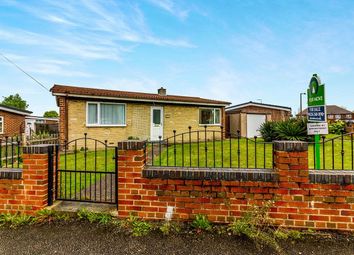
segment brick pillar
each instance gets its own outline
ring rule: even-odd
[[[145,151],[144,153],[145,142],[135,141],[124,141],[118,143],[118,210],[118,217],[124,217],[128,216],[130,212],[137,212],[141,211],[141,207],[136,205],[135,201],[140,200],[141,196],[141,191],[143,187],[142,178],[142,171],[145,165]]]
[[[278,172],[279,176],[280,187],[293,188],[299,188],[299,184],[304,183],[309,183],[308,154],[308,145],[306,142],[294,141],[276,141],[274,144],[275,153],[274,158],[275,168]]]
[[[275,207],[272,215],[278,224],[284,224],[287,226],[301,227],[310,226],[308,214],[303,213],[303,209],[309,208],[309,203],[308,199],[309,193],[309,189],[303,189],[302,185],[310,182],[309,181],[308,156],[308,143],[297,141],[276,141],[274,144],[275,153],[274,158],[275,169],[279,176],[279,188],[274,191],[275,195]]]
[[[29,146],[23,148],[23,171],[22,175],[24,190],[23,204],[26,205],[26,213],[32,214],[36,211],[42,209],[47,206],[48,200],[48,161],[49,163],[48,155],[49,145],[38,145],[36,146]],[[53,159],[53,163],[55,166],[55,162]]]

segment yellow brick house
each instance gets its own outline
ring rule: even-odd
[[[107,140],[111,144],[130,138],[134,138],[153,141],[170,137],[173,135],[173,129],[177,133],[188,132],[190,126],[194,130],[199,130],[207,126],[208,130],[210,129],[220,131],[220,127],[225,125],[225,106],[230,105],[229,102],[186,96],[168,95],[165,88],[160,88],[156,94],[150,93],[132,92],[79,87],[59,85],[54,85],[51,89],[52,95],[56,97],[57,104],[60,109],[60,117],[59,128],[61,143],[82,137],[85,132],[88,136],[102,141]]]

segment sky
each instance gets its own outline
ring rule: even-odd
[[[354,1],[306,0],[222,0],[82,0],[52,1],[46,0],[24,1],[0,0],[0,52],[50,89],[54,83],[88,87],[156,93],[160,86],[167,88],[167,94],[196,96],[229,101],[235,104],[253,101],[292,107],[294,113],[299,111],[299,93],[305,92],[312,74],[317,73],[326,87],[326,104],[336,104],[354,111],[354,86],[352,82],[354,71]],[[41,115],[47,110],[57,110],[55,99],[52,95],[0,56],[0,97],[18,93],[28,102],[30,110],[36,115]]]

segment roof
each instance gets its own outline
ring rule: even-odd
[[[352,114],[354,113],[344,108],[340,107],[336,105],[326,105],[326,109],[327,115],[345,114]],[[307,115],[307,108],[302,111],[301,115]],[[296,114],[299,115],[301,114]]]
[[[119,99],[129,101],[157,102],[172,103],[181,104],[204,105],[226,106],[231,104],[230,102],[208,99],[197,97],[184,96],[170,95],[162,95],[150,93],[135,92],[125,91],[111,90],[92,88],[79,87],[73,86],[59,85],[55,84],[50,90],[54,96],[63,96],[89,98],[96,98],[116,100]]]
[[[277,105],[267,104],[255,102],[250,101],[245,103],[244,103],[227,107],[226,110],[226,111],[230,111],[244,108],[249,106],[253,106],[265,108],[272,109],[281,110],[291,112],[291,108],[289,107]]]
[[[26,116],[32,114],[32,112],[30,111],[21,109],[14,107],[1,104],[0,105],[0,110],[8,112]]]
[[[30,115],[32,116],[26,116],[26,119],[42,120],[58,121],[59,121],[59,117],[50,117],[36,116]]]

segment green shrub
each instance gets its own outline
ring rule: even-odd
[[[278,122],[277,123],[275,127],[275,131],[277,134],[277,139],[281,140],[298,141],[303,141],[307,140],[307,121],[302,119],[291,119],[287,120]]]
[[[191,224],[191,226],[195,229],[199,231],[202,230],[206,230],[208,231],[212,229],[212,226],[206,215],[198,214],[197,214],[195,218]]]
[[[301,119],[288,119],[290,120],[271,122],[266,122],[261,125],[260,130],[263,139],[267,142],[278,140],[304,141],[309,139],[309,136],[307,134],[307,120]]]
[[[260,131],[261,135],[265,142],[270,142],[277,139],[277,132],[275,131],[276,123],[277,122],[269,121],[264,123],[260,126]]]
[[[179,226],[178,224],[173,222],[167,221],[168,222],[164,222],[159,228],[160,230],[163,234],[164,235],[168,235],[172,233],[179,233],[181,230],[180,224]]]
[[[335,134],[340,135],[345,128],[346,125],[344,121],[338,120],[334,122],[329,124],[328,129],[329,127],[329,133],[331,134]]]

